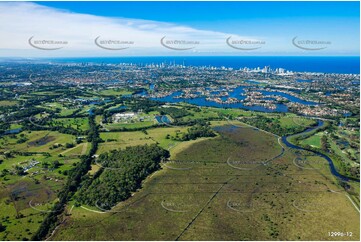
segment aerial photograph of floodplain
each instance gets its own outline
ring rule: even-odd
[[[360,1],[63,1],[1,1],[0,6],[0,241],[360,241]]]

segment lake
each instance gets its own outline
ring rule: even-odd
[[[284,104],[276,104],[276,109],[269,109],[262,106],[247,106],[242,103],[238,103],[224,104],[206,100],[206,97],[190,98],[174,98],[182,94],[182,91],[177,91],[169,95],[164,97],[158,98],[151,98],[154,100],[163,101],[161,102],[177,103],[184,102],[192,104],[199,106],[205,106],[223,108],[242,108],[248,110],[266,112],[288,112],[288,107]],[[307,101],[285,93],[281,92],[277,92],[261,91],[262,94],[267,95],[275,95],[283,97],[287,99],[292,102],[299,103],[306,105],[315,105],[319,103]],[[238,87],[229,92],[229,97],[236,98],[239,100],[243,100],[247,97],[240,95],[245,93],[245,88],[248,87]],[[228,97],[221,97],[224,102]],[[269,99],[271,98],[265,98],[265,100]]]

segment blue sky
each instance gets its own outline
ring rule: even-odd
[[[120,17],[135,18],[180,23],[190,23],[206,21],[230,20],[235,21],[244,21],[244,20],[265,18],[270,20],[286,18],[290,17],[296,19],[330,19],[350,17],[357,19],[359,16],[359,3],[355,1],[353,2],[38,2],[39,4],[56,8],[61,8],[80,13],[87,13],[97,15],[112,17]]]
[[[210,30],[223,31],[229,31],[241,34],[244,32],[256,32],[268,30],[267,32],[276,31],[280,27],[285,30],[290,30],[302,27],[303,31],[316,32],[324,32],[339,29],[349,29],[354,31],[359,29],[359,2],[352,2],[42,2],[39,4],[62,9],[65,9],[79,13],[87,13],[99,16],[133,18],[158,21],[189,25],[193,27]],[[247,30],[247,26],[258,28],[253,30]]]
[[[141,51],[145,55],[180,55],[184,54],[219,55],[242,55],[246,54],[228,46],[218,46],[212,38],[220,40],[232,35],[232,40],[261,40],[266,43],[262,45],[251,45],[258,50],[245,52],[252,55],[359,55],[360,28],[359,23],[359,2],[353,2],[37,2],[11,7],[9,11],[19,15],[24,13],[28,14],[30,18],[49,19],[47,27],[43,24],[28,26],[25,16],[23,20],[24,28],[30,29],[35,35],[50,38],[49,36],[59,39],[63,36],[78,45],[81,41],[74,38],[83,38],[82,48],[76,50],[74,43],[71,52],[67,52],[65,48],[58,52],[64,55],[71,53],[78,56],[90,54],[85,47],[86,38],[92,39],[91,35],[98,36],[111,36],[113,40],[134,30],[137,34],[130,34],[127,38],[139,43],[144,39],[155,40],[154,47],[159,42],[155,34],[169,38],[189,40],[200,40],[199,46],[192,46],[192,50],[173,52],[164,48],[158,50],[151,45],[139,44],[138,52],[136,44],[122,53],[126,55],[138,55]],[[330,44],[306,45],[312,49],[324,48],[317,52],[298,48],[291,43],[294,36],[300,40],[326,41]],[[79,22],[79,28],[85,37],[81,37],[78,32],[73,33],[67,32],[59,26],[69,25],[66,19],[54,20],[50,15],[67,16],[63,18],[73,18],[74,27]],[[85,25],[85,19],[93,20],[100,19],[107,28],[106,32],[100,23],[98,26],[99,33],[89,26]],[[103,55],[111,55],[114,53],[107,52],[101,53],[98,49],[96,54]],[[22,26],[21,18],[13,30]],[[49,30],[57,26],[58,33]],[[122,28],[125,26],[131,26],[132,30]],[[9,23],[12,19],[10,13],[8,17]],[[114,36],[115,32],[119,32],[119,36]],[[119,26],[113,26],[116,21]],[[108,29],[111,24],[114,29]],[[147,32],[140,33],[143,29]],[[120,31],[114,31],[118,27]]]

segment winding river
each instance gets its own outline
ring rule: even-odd
[[[320,120],[318,120],[318,122],[317,126],[312,127],[308,128],[302,132],[301,133],[293,134],[288,136],[284,136],[282,137],[282,141],[287,147],[295,149],[308,151],[314,153],[314,154],[323,158],[327,160],[329,164],[331,172],[334,176],[344,181],[353,181],[360,182],[358,179],[347,177],[339,173],[336,169],[331,158],[328,156],[320,152],[304,148],[293,144],[288,141],[287,139],[294,136],[299,135],[305,134],[323,126],[324,122]]]

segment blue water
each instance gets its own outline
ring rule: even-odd
[[[275,95],[284,97],[288,99],[289,101],[302,104],[305,105],[315,105],[319,104],[317,102],[307,101],[296,97],[286,93],[273,91],[272,92],[266,91],[259,91],[264,95]]]
[[[204,106],[224,108],[241,108],[254,111],[269,112],[288,112],[288,107],[283,104],[276,104],[276,109],[268,109],[264,107],[260,106],[246,106],[242,103],[223,104],[212,101],[208,101],[203,97],[195,98],[189,99],[191,98],[174,98],[177,96],[181,95],[183,92],[177,91],[165,97],[159,98],[154,98],[152,99],[164,102],[174,103],[185,102],[197,105],[198,106]],[[274,95],[281,96],[286,98],[292,102],[300,103],[306,105],[314,105],[318,103],[303,100],[288,94],[281,92],[276,92],[260,91],[265,95]],[[242,100],[246,97],[240,95],[246,92],[244,90],[244,86],[235,88],[232,92],[229,92],[229,97],[238,98],[236,99]],[[222,97],[221,100],[226,100],[228,97]],[[270,98],[264,98],[267,99],[272,99]]]
[[[311,80],[304,80],[298,79],[300,80],[296,80],[297,82],[302,83],[310,83],[313,81]]]
[[[21,132],[23,130],[20,128],[16,128],[18,129],[13,129],[7,130],[3,133],[5,134],[16,134]]]
[[[137,90],[134,94],[133,92],[133,95],[140,96],[145,96],[149,93],[146,91],[148,90],[142,89],[138,91]]]
[[[145,65],[146,64],[159,64],[163,63],[170,64],[174,64],[190,66],[206,66],[234,68],[237,69],[245,67],[253,68],[269,66],[273,69],[278,68],[283,68],[290,71],[307,72],[340,73],[345,73],[360,74],[360,57],[344,57],[346,56],[339,57],[335,56],[331,57],[327,56],[323,57],[311,56],[200,56],[182,57],[179,56],[175,57],[105,57],[83,58],[60,58],[46,59],[55,62],[98,63],[129,63]]]
[[[94,115],[94,111],[93,108],[90,108],[88,111],[89,116],[93,116]]]
[[[252,84],[260,84],[261,82],[254,80],[246,80],[243,82],[247,83]]]
[[[159,116],[155,116],[155,120],[156,119],[158,123],[164,123],[168,124],[171,123],[171,122],[166,115],[163,115]]]
[[[127,109],[127,106],[121,105],[118,107],[117,107],[109,109],[109,112],[123,111]]]
[[[287,136],[283,136],[282,138],[282,142],[289,147],[294,149],[305,150],[309,151],[315,154],[316,155],[321,157],[327,160],[329,164],[331,173],[338,178],[345,181],[351,180],[354,181],[359,182],[359,180],[357,179],[351,178],[344,176],[337,171],[333,163],[332,159],[328,156],[320,152],[307,149],[301,147],[293,144],[288,141],[287,138],[293,136],[297,134],[292,134],[294,135]],[[309,132],[322,126],[323,125],[323,121],[319,120],[317,126],[309,128],[298,134],[305,134]]]
[[[119,80],[106,80],[101,82],[103,82],[103,83],[107,85],[111,85],[119,83]]]
[[[151,99],[156,100],[164,102],[177,103],[184,102],[192,104],[199,106],[215,107],[222,108],[241,108],[254,111],[267,112],[287,112],[288,109],[286,105],[280,104],[276,104],[277,108],[273,110],[260,106],[246,106],[241,103],[223,104],[212,101],[207,101],[206,98],[202,97],[190,99],[184,98],[174,98],[174,97],[179,95],[182,93],[178,91],[179,92],[175,92],[168,96],[160,98],[153,98]],[[245,97],[237,97],[241,99]]]

